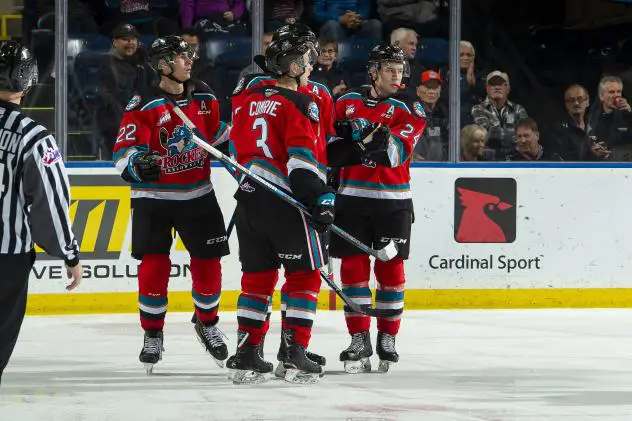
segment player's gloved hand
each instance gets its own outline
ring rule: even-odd
[[[335,212],[335,195],[332,189],[327,191],[327,192],[319,196],[316,200],[316,202],[312,210],[312,224],[315,230],[321,233],[325,233],[334,222]]]
[[[157,152],[154,151],[150,152],[142,152],[133,154],[129,161],[133,171],[132,177],[139,182],[148,182],[159,181],[161,174],[161,166],[162,160],[161,155]]]
[[[335,123],[335,128],[337,135],[345,139],[353,142],[357,144],[363,152],[367,150],[376,150],[381,148],[390,134],[388,128],[384,127],[379,123],[373,123],[366,119],[362,118],[340,120]]]

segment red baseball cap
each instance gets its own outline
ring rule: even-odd
[[[421,84],[427,83],[428,81],[435,80],[439,82],[441,84],[443,84],[443,81],[440,75],[440,74],[435,71],[431,70],[430,70],[423,72],[421,75]]]

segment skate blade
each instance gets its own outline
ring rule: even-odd
[[[380,360],[379,366],[378,368],[378,372],[383,373],[387,373],[389,370],[390,366],[396,364],[393,362],[384,360]]]
[[[284,367],[283,362],[279,362],[275,370],[274,375],[276,378],[285,379],[286,374],[286,370]]]
[[[286,369],[285,381],[294,384],[304,384],[302,385],[311,384],[315,384],[319,382],[319,380],[323,373],[309,373],[296,369]]]
[[[210,351],[206,346],[206,345],[203,341],[197,334],[197,331],[196,333],[196,337],[203,349],[208,355],[210,355],[213,360],[219,368],[224,368],[225,366],[225,360],[220,360],[214,357]]]
[[[153,374],[154,365],[156,364],[152,363],[143,363],[144,365],[145,371],[148,376]]]
[[[251,370],[243,370],[229,369],[229,373],[228,378],[232,380],[233,384],[239,385],[244,384],[260,384],[266,382],[268,379],[265,374],[256,372]]]
[[[372,370],[370,359],[366,357],[356,361],[344,361],[344,371],[350,374],[355,374],[368,373]]]

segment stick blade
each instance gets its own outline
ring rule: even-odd
[[[377,250],[376,257],[378,259],[385,262],[390,260],[397,256],[398,252],[397,246],[393,240],[390,240],[386,246],[379,250]]]

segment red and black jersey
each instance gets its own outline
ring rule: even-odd
[[[162,157],[162,173],[159,181],[152,182],[131,183],[131,198],[147,198],[167,200],[187,200],[202,196],[212,190],[210,178],[210,162],[208,153],[192,141],[192,133],[173,110],[174,106],[168,98],[169,94],[156,87],[146,93],[134,95],[127,105],[120,127],[114,148],[114,161],[119,174],[129,170],[130,158],[136,153],[151,151],[159,152]],[[219,120],[219,106],[217,99],[208,86],[203,83],[186,82],[184,95],[173,97],[183,111],[209,141],[217,145],[228,139],[229,127]]]
[[[252,172],[291,192],[290,174],[295,170],[307,170],[324,183],[326,182],[326,148],[316,135],[320,122],[318,105],[308,96],[288,89],[270,85],[253,88],[238,108],[233,117],[233,127],[231,133],[231,152],[239,163],[249,168]]]
[[[297,91],[309,95],[316,103],[319,109],[320,119],[320,126],[317,133],[318,137],[326,143],[336,136],[334,129],[334,103],[332,95],[326,86],[309,80],[307,85],[299,87]],[[232,110],[233,114],[242,106],[245,99],[253,89],[262,86],[276,85],[276,78],[262,74],[252,74],[244,77],[240,79],[233,93],[232,100]]]
[[[345,166],[341,170],[338,194],[338,206],[348,207],[351,212],[379,211],[383,209],[412,208],[412,196],[410,188],[410,158],[417,142],[420,138],[426,125],[426,116],[423,106],[418,100],[414,101],[401,94],[381,99],[370,98],[370,86],[348,91],[337,100],[335,106],[337,120],[363,118],[375,123],[379,122],[390,129],[390,135],[386,152],[388,165],[382,165],[375,162],[365,160],[362,165]],[[367,206],[362,205],[368,199],[375,203]]]

